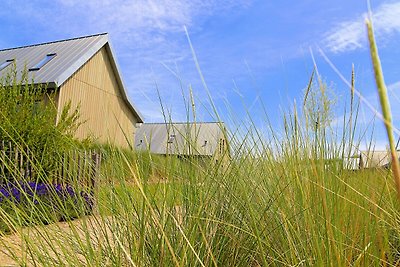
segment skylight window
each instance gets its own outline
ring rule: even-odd
[[[14,62],[14,59],[10,59],[8,60],[7,60],[0,65],[0,71],[1,71],[7,67],[13,62]]]
[[[35,71],[39,70],[57,55],[56,53],[52,53],[48,54],[37,64],[33,67],[28,70],[30,71]]]

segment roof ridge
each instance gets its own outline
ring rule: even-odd
[[[159,125],[168,124],[208,124],[206,123],[210,124],[225,123],[221,121],[220,122],[216,121],[212,122],[152,122],[146,123],[146,122],[142,124],[161,124]]]
[[[27,45],[10,48],[0,49],[0,51],[6,51],[11,50],[24,48],[45,45],[49,44],[62,42],[75,40],[87,38],[104,35],[106,35],[109,33],[105,32],[103,33],[94,34],[83,36],[70,38],[59,40],[47,42],[34,44],[30,45]]]

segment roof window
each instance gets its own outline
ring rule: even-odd
[[[1,71],[7,67],[13,62],[14,62],[14,59],[10,59],[8,60],[7,60],[0,65],[0,71]]]
[[[57,54],[55,53],[51,53],[49,54],[48,54],[37,64],[33,67],[28,70],[31,71],[35,71],[39,70],[46,64],[55,57],[56,57]]]

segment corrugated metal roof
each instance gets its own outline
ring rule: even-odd
[[[91,58],[98,51],[105,46],[107,51],[118,82],[122,91],[122,95],[128,106],[139,120],[139,122],[143,122],[143,118],[132,103],[128,99],[123,81],[119,71],[118,65],[113,53],[107,33],[93,35],[58,41],[44,43],[19,47],[0,50],[0,64],[11,59],[15,59],[16,69],[20,79],[21,74],[24,69],[32,68],[50,53],[55,53],[58,55],[37,71],[28,71],[28,78],[36,83],[47,84],[51,87],[60,86]],[[0,71],[0,77],[7,74],[10,69],[10,66]]]
[[[219,144],[219,140],[225,136],[225,128],[223,123],[214,122],[212,123],[146,123],[141,125],[138,129],[135,135],[135,150],[150,150],[151,153],[160,154],[193,155],[202,155],[211,156],[215,154]]]

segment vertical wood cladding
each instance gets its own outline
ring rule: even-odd
[[[135,125],[137,121],[121,95],[121,90],[116,79],[106,48],[103,47],[85,64],[64,83],[60,88],[59,101],[59,107],[63,106],[70,101],[73,108],[79,106],[80,112],[80,118],[83,123],[76,133],[76,137],[81,139],[90,136],[100,143],[109,143],[124,147],[128,146],[127,139],[130,144],[133,140]]]

